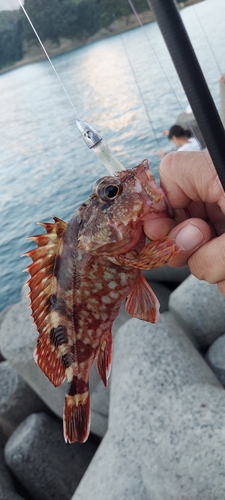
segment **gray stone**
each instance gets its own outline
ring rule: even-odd
[[[63,411],[64,399],[66,388],[66,383],[59,387],[55,388],[48,379],[37,366],[33,359],[33,352],[35,347],[38,334],[35,325],[32,324],[32,319],[30,318],[29,299],[26,297],[28,293],[28,287],[24,286],[22,290],[22,301],[10,307],[5,317],[0,330],[0,340],[1,350],[4,356],[37,394],[45,403],[57,416],[62,417]],[[90,388],[94,404],[93,404],[91,424],[91,431],[101,437],[104,435],[107,427],[108,411],[105,414],[105,409],[108,405],[109,395],[103,384],[99,384],[99,377],[94,363],[91,374],[90,383]],[[122,324],[131,317],[126,313],[123,303],[118,317],[113,324],[113,334],[114,336]],[[102,403],[104,405],[104,409],[99,408]]]
[[[169,309],[174,315],[181,326],[197,345],[204,349],[210,346],[212,342],[222,334],[224,333],[225,317],[225,300],[219,292],[217,286],[199,280],[191,275],[170,295],[169,305]]]
[[[0,312],[0,328],[1,326],[1,325],[10,307],[9,305],[8,307],[7,307]],[[3,358],[1,351],[0,353],[0,362],[4,360],[4,356]]]
[[[117,499],[124,500],[224,500],[225,496],[224,472],[225,468],[225,392],[208,366],[170,313],[164,313],[157,324],[153,325],[133,319],[126,323],[120,330],[115,340],[110,402],[109,428],[72,499],[77,500],[113,500]]]
[[[0,427],[0,500],[17,500],[21,499],[22,500],[15,492],[16,488],[14,480],[10,470],[8,467],[5,462],[3,449],[7,439],[1,426]]]
[[[0,450],[0,492],[2,488],[3,489],[13,491],[15,491],[15,484],[11,473],[8,467],[6,466],[4,458],[4,454],[3,450]],[[1,495],[0,497],[1,499]]]
[[[206,354],[206,359],[215,374],[223,386],[225,386],[225,334],[223,334],[223,335],[213,342]]]
[[[99,381],[91,394],[91,432],[96,435],[100,437],[104,436],[107,430],[108,426],[109,400],[110,396],[110,377],[109,379],[109,384],[107,388],[103,385],[102,381]]]
[[[110,377],[109,380],[109,385],[106,389],[100,380],[91,394],[92,422],[91,427],[91,431],[98,436],[103,437],[107,429],[108,425],[109,400],[110,394]],[[160,303],[160,313],[165,312],[168,308],[169,297],[171,292],[167,287],[162,284],[157,282],[151,281],[150,284]],[[124,305],[123,304],[120,314],[113,327],[114,331],[114,338],[119,326],[120,326],[131,316],[128,316],[124,309]]]
[[[169,296],[170,298],[171,291],[168,287],[161,283],[153,281],[149,281],[149,283],[151,287],[158,299],[160,303],[160,313],[162,313],[168,310]]]
[[[25,500],[15,492],[5,489],[0,486],[0,500]]]
[[[0,421],[1,427],[5,436],[8,437],[23,420],[31,413],[40,411],[44,411],[46,407],[42,401],[23,379],[18,374],[11,365],[6,361],[0,362]]]
[[[6,462],[21,483],[30,494],[34,500],[70,500],[73,492],[76,488],[95,452],[97,447],[93,442],[89,441],[84,444],[77,443],[73,444],[65,444],[62,433],[62,426],[60,421],[54,417],[50,417],[42,413],[31,415],[20,425],[9,439],[5,448],[5,456]]]
[[[149,282],[153,281],[168,282],[180,283],[186,279],[190,274],[190,271],[188,267],[177,268],[173,268],[166,265],[165,266],[158,268],[150,270],[144,270],[143,273],[146,278]]]

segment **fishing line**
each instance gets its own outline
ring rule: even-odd
[[[139,84],[135,73],[133,67],[131,63],[131,60],[128,54],[126,47],[124,43],[123,37],[121,35],[121,42],[129,64],[134,80],[140,96],[142,103],[149,121],[150,126],[152,130],[154,137],[156,143],[159,150],[159,141],[156,134],[155,130],[153,126],[153,120],[152,120],[145,101],[144,100],[142,96],[141,89]]]
[[[181,112],[185,112],[180,101],[179,100],[177,95],[168,77],[158,56],[150,39],[138,14],[132,1],[133,0],[128,0],[128,2],[139,24],[142,29],[154,55],[157,62],[163,74],[176,101],[181,111]],[[198,142],[201,149],[202,151],[202,147],[191,124],[187,117],[186,121],[190,130],[191,130],[192,134]],[[146,0],[149,8],[151,12],[151,7],[150,2],[149,0]]]
[[[133,0],[128,0],[128,2],[139,24],[142,29],[154,55],[157,62],[165,78],[166,79],[171,91],[175,98],[182,112],[184,112],[184,110],[180,101],[179,100],[177,95],[168,77],[158,56],[150,39],[138,14],[132,1]],[[149,0],[146,0],[150,10],[151,10]]]
[[[181,111],[181,112],[185,112],[181,103],[179,100],[177,95],[170,81],[156,52],[153,45],[152,44],[150,38],[149,38],[141,20],[140,17],[137,12],[132,1],[133,0],[128,0],[128,1],[135,16],[146,37],[149,44],[157,62],[169,86],[171,91],[174,96],[177,103]],[[186,121],[190,130],[191,130],[192,134],[195,138],[199,144],[201,151],[202,147],[191,124],[188,119],[186,117]],[[151,12],[151,7],[150,2],[149,0],[146,0],[149,8]]]
[[[39,42],[51,66],[54,72],[68,99],[78,118],[80,118],[76,108],[75,107],[63,83],[56,69],[49,56],[47,51],[38,34],[26,10],[24,6],[23,5],[21,0],[18,0],[19,3],[23,11]]]
[[[219,66],[219,64],[216,58],[215,54],[207,36],[206,32],[203,26],[195,8],[194,9],[194,5],[192,8],[193,12],[194,10],[195,15],[206,41],[209,49],[214,60],[216,66],[219,72],[220,76],[222,76],[222,71]]]
[[[185,112],[181,103],[169,79],[159,58],[149,37],[148,36],[143,24],[138,14],[132,1],[133,0],[128,0],[128,4],[129,3],[134,14],[138,22],[144,33],[153,53],[158,64],[161,69],[162,72],[177,103],[181,111],[181,112]],[[188,120],[188,118],[187,117],[186,121],[193,135],[199,144],[200,147],[202,151],[202,149],[201,145],[191,124]],[[150,11],[151,11],[151,7],[150,2],[149,0],[146,0]]]
[[[166,4],[160,0],[147,0],[148,5],[153,11],[175,67],[194,114],[196,121],[200,123],[199,127],[202,134],[218,175],[218,184],[223,194],[225,189],[225,170],[224,166],[225,150],[225,136],[223,127],[213,100],[208,88],[196,56],[182,21],[173,0],[167,0]],[[142,27],[151,47],[174,94],[179,105],[181,106],[167,77],[147,35],[143,25],[133,5],[132,0],[128,0],[131,7],[141,27]],[[202,152],[204,160],[212,172],[213,169],[209,161]],[[183,56],[184,52],[186,57],[185,62]],[[195,88],[192,80],[195,79]],[[219,179],[222,185],[222,189],[219,181]]]

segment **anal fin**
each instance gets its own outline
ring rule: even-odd
[[[147,321],[152,323],[156,323],[158,319],[159,315],[159,309],[160,305],[158,300],[156,296],[148,283],[142,274],[140,273],[135,285],[132,291],[129,295],[126,304],[125,308],[128,314],[141,320]]]
[[[107,386],[108,382],[108,378],[110,373],[112,360],[112,335],[110,331],[106,339],[104,339],[99,348],[97,354],[96,358],[97,368],[100,376],[105,386]]]

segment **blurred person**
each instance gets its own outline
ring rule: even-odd
[[[170,131],[163,131],[162,133],[163,135],[167,135],[169,140],[171,140],[177,148],[177,151],[200,151],[201,147],[199,143],[195,137],[193,137],[191,132],[189,129],[185,129],[179,125],[174,125],[168,130]],[[164,153],[162,149],[158,153],[161,158],[164,157]]]

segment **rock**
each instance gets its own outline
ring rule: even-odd
[[[8,307],[7,307],[0,312],[0,328],[1,326],[1,325],[10,307],[9,305]],[[3,358],[1,351],[0,353],[0,362],[4,360],[4,356]]]
[[[157,324],[153,325],[133,319],[126,323],[115,338],[114,357],[111,385],[109,427],[86,473],[72,498],[74,500],[113,500],[117,499],[124,500],[163,500],[224,500],[225,496],[224,470],[225,466],[225,392],[208,366],[170,313],[164,313]]]
[[[98,436],[103,437],[107,430],[108,424],[109,401],[110,393],[110,377],[109,379],[109,385],[106,389],[101,381],[98,382],[91,395],[92,421],[91,427],[91,431]],[[160,311],[161,313],[168,310],[168,304],[169,298],[171,291],[167,287],[162,284],[157,282],[151,281],[150,284],[160,303]],[[114,338],[119,326],[119,320],[121,325],[126,321],[121,321],[121,315],[123,320],[125,313],[125,320],[130,319],[130,318],[125,311],[123,306],[120,313],[118,320],[115,321],[114,328]]]
[[[6,490],[4,487],[3,489],[0,485],[0,500],[25,500],[15,492],[9,491],[11,490]]]
[[[22,497],[18,496],[16,492],[16,486],[12,475],[10,470],[6,464],[5,464],[3,447],[6,441],[6,437],[0,425],[0,500],[23,500]]]
[[[109,402],[110,396],[110,377],[109,380],[109,384],[107,388],[103,384],[101,380],[100,380],[91,394],[91,432],[99,437],[103,437],[107,431],[108,425]]]
[[[214,340],[224,333],[225,317],[225,300],[219,292],[217,286],[199,280],[191,275],[170,295],[169,305],[169,309],[174,315],[177,321],[194,342],[203,349],[209,347]]]
[[[223,335],[213,342],[213,343],[210,347],[206,355],[206,359],[215,374],[223,386],[225,386],[225,334],[223,334]]]
[[[46,406],[24,380],[18,374],[7,361],[0,362],[0,421],[1,427],[5,436],[8,437],[23,420],[31,413],[45,410]]]
[[[171,291],[170,289],[161,283],[153,281],[149,281],[149,283],[152,289],[156,295],[160,303],[160,313],[162,313],[168,310],[169,296],[170,298]]]
[[[57,416],[62,417],[63,411],[64,400],[66,389],[66,383],[59,387],[55,388],[48,379],[37,366],[33,359],[33,352],[35,347],[38,334],[36,328],[32,323],[30,316],[29,301],[26,296],[28,292],[28,287],[24,286],[22,293],[22,301],[10,307],[1,326],[0,333],[0,343],[2,352],[4,356],[45,403]],[[99,384],[99,377],[94,363],[91,374],[90,385],[91,394],[93,394],[93,402],[91,431],[101,437],[103,436],[107,427],[108,411],[105,414],[105,409],[108,404],[109,395],[103,384]],[[118,317],[113,324],[113,334],[115,334],[121,325],[131,317],[126,312],[123,304]],[[99,408],[103,401],[104,409]]]
[[[95,444],[89,440],[85,443],[65,444],[62,432],[62,426],[60,421],[54,417],[50,417],[42,413],[30,415],[26,420],[24,420],[8,440],[5,449],[5,456],[6,462],[10,468],[34,500],[70,500],[72,495],[90,462],[97,448]]]
[[[190,275],[190,271],[188,267],[177,268],[173,268],[166,265],[162,267],[150,270],[144,271],[143,272],[144,275],[149,282],[155,281],[176,283],[180,283],[184,280]]]
[[[3,450],[0,450],[0,491],[1,493],[1,489],[9,490],[11,491],[15,491],[15,484],[12,475],[10,471],[6,465],[4,459],[4,454]],[[0,497],[1,499],[1,495],[0,493]]]

